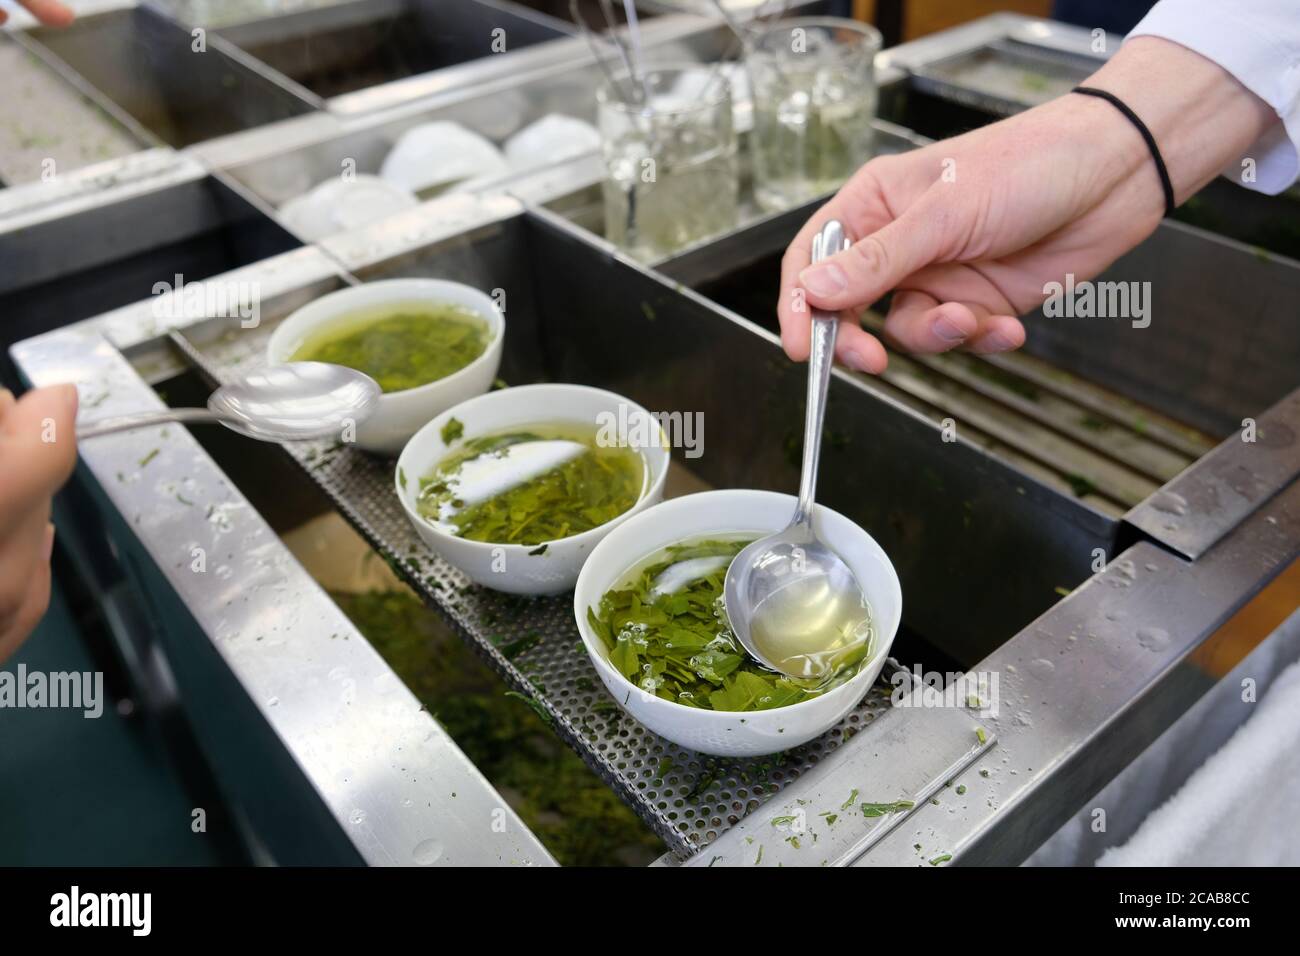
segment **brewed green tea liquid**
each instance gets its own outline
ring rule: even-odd
[[[596,428],[567,424],[539,424],[470,439],[422,479],[417,508],[422,516],[456,536],[489,543],[535,545],[579,534],[605,523],[632,508],[645,492],[649,478],[648,464],[636,449],[624,446],[602,446],[596,441]]]
[[[295,361],[318,361],[347,366],[363,372],[374,379],[385,393],[400,391],[431,383],[462,369],[483,354],[491,340],[487,321],[475,310],[452,303],[410,303],[384,306],[357,312],[306,339],[290,358]]]
[[[870,611],[860,591],[837,592],[828,587],[825,577],[811,577],[784,588],[777,599],[767,601],[756,610],[751,621],[750,637],[761,654],[783,672],[799,678],[815,680],[832,673],[865,656],[870,644],[872,629]]]

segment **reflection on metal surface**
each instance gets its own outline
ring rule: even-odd
[[[1300,471],[1300,388],[1243,426],[1242,431],[1229,437],[1195,467],[1176,477],[1130,511],[1125,521],[1191,560],[1200,557],[1243,520],[1293,482]]]
[[[179,148],[239,130],[309,112],[320,105],[304,92],[278,82],[263,69],[215,36],[206,36],[206,50],[194,51],[194,39],[187,30],[149,7],[134,8],[81,18],[67,28],[41,28],[31,31],[32,48],[93,86],[159,142]]]
[[[550,40],[574,35],[571,25],[502,0],[351,0],[220,27],[218,34],[261,63],[326,100],[415,75],[429,73],[472,60],[492,58]]]
[[[43,180],[91,164],[136,152],[146,145],[113,117],[4,33],[0,33],[0,76],[5,77],[6,95],[0,103],[0,186]]]

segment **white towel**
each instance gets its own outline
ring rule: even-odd
[[[1300,662],[1281,673],[1258,704],[1258,711],[1243,724],[1221,749],[1211,756],[1165,804],[1153,812],[1126,844],[1110,849],[1098,860],[1098,866],[1300,866],[1300,716]]]

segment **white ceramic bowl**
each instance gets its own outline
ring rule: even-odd
[[[588,555],[604,537],[624,521],[661,500],[670,456],[658,423],[652,425],[659,442],[645,447],[638,439],[637,422],[651,413],[629,400],[609,391],[577,385],[546,384],[507,388],[471,399],[437,416],[415,434],[400,455],[395,480],[398,497],[424,543],[483,587],[519,594],[556,594],[572,588]],[[644,494],[630,510],[604,524],[582,533],[547,543],[543,554],[533,554],[541,545],[496,544],[467,540],[453,535],[424,519],[416,509],[420,480],[464,440],[523,425],[571,422],[597,428],[610,415],[619,439],[634,442],[650,466]],[[442,439],[442,429],[453,417],[464,425],[463,438],[448,445]]]
[[[405,278],[371,282],[329,293],[292,312],[273,332],[268,343],[268,360],[272,365],[287,362],[309,337],[360,312],[387,305],[451,303],[472,309],[487,322],[490,340],[483,354],[462,369],[426,385],[382,395],[374,413],[357,427],[357,444],[366,451],[395,455],[419,428],[436,415],[458,403],[487,391],[497,375],[503,347],[504,318],[495,301],[488,295],[465,284],[437,279]]]
[[[627,572],[662,548],[692,538],[723,533],[783,531],[797,506],[793,496],[759,490],[718,490],[675,498],[647,510],[614,529],[595,549],[580,573],[575,592],[575,615],[585,646],[605,686],[623,709],[655,733],[688,749],[725,757],[756,756],[791,749],[828,731],[854,708],[870,688],[884,664],[901,619],[901,591],[897,574],[883,550],[867,532],[837,512],[818,506],[815,517],[817,532],[847,563],[862,586],[872,608],[876,642],[870,658],[850,681],[816,698],[785,707],[761,711],[723,712],[694,708],[659,698],[632,685],[608,660],[608,649],[587,622],[587,608],[597,607],[604,593],[622,582]]]

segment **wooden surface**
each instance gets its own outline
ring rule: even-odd
[[[1300,607],[1300,560],[1295,560],[1257,595],[1224,623],[1192,656],[1193,661],[1204,671],[1217,679],[1230,671],[1242,659]]]
[[[996,12],[1013,12],[1045,17],[1050,14],[1051,0],[904,0],[904,40],[910,40]],[[854,17],[867,22],[875,22],[876,0],[854,0]]]

